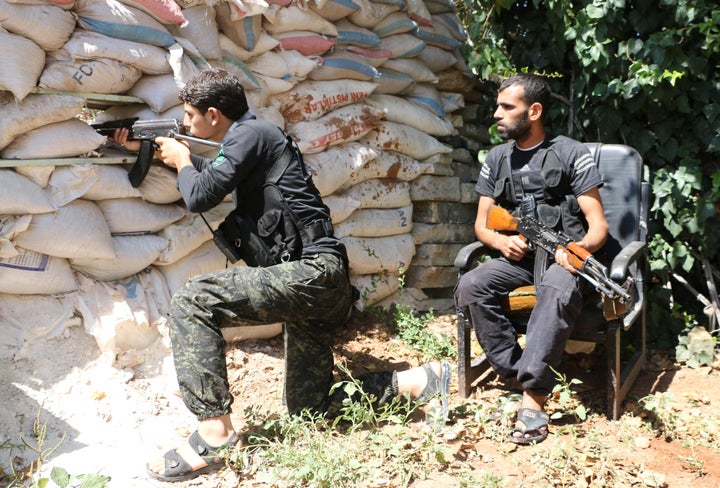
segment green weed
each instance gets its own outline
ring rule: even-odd
[[[449,358],[455,358],[457,353],[455,348],[452,343],[451,338],[444,334],[435,334],[428,330],[428,323],[435,318],[432,310],[424,314],[419,315],[406,305],[398,304],[393,311],[393,319],[400,338],[408,347],[421,353],[424,361],[435,360],[439,360]]]

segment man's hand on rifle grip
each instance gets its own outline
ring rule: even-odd
[[[498,238],[498,245],[497,249],[502,253],[505,258],[512,261],[520,261],[530,249],[524,237],[518,234],[512,235],[497,234]]]
[[[155,142],[159,148],[159,159],[166,165],[170,167],[176,168],[178,172],[184,167],[192,164],[190,157],[189,143],[185,141],[181,141],[171,137],[156,137]]]

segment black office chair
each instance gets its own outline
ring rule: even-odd
[[[607,249],[615,256],[609,268],[611,278],[622,286],[628,276],[633,278],[632,300],[627,311],[619,317],[606,319],[599,293],[585,299],[582,312],[571,337],[575,340],[605,344],[607,353],[607,417],[617,420],[621,413],[621,404],[644,365],[646,358],[646,325],[645,300],[647,265],[647,223],[649,184],[643,180],[642,157],[633,149],[623,145],[586,143],[599,167],[604,183],[600,191],[609,228]],[[491,367],[483,354],[473,360],[471,352],[471,338],[472,324],[458,309],[458,362],[459,392],[465,399],[470,395],[473,383]],[[503,307],[519,333],[524,332],[534,301],[534,287],[524,287],[511,293],[503,303]],[[475,242],[464,247],[457,255],[454,264],[459,270],[460,276],[476,265],[481,257],[492,252],[481,243]],[[629,359],[621,358],[621,352],[628,342],[635,350]]]

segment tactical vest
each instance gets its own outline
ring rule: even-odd
[[[292,139],[286,135],[287,144],[283,153],[267,173],[261,195],[245,195],[249,201],[262,204],[260,217],[243,214],[235,210],[228,215],[220,227],[227,238],[239,248],[239,254],[247,265],[265,267],[284,262],[300,259],[304,247],[308,247],[320,238],[333,236],[333,227],[329,218],[316,220],[307,224],[303,223],[282,192],[280,180],[294,158],[298,159],[306,184],[311,185],[310,176],[304,164],[301,153]]]
[[[311,177],[304,164],[304,160],[297,146],[290,136],[286,136],[287,145],[283,154],[268,172],[263,188],[264,200],[264,212],[257,223],[258,234],[270,247],[271,254],[275,257],[277,262],[284,262],[300,258],[303,248],[312,245],[318,238],[334,236],[334,230],[330,219],[319,219],[307,224],[303,223],[282,193],[279,181],[294,157],[297,159],[307,185],[311,187],[310,181]]]
[[[535,199],[537,218],[541,223],[554,230],[561,230],[577,241],[581,240],[589,228],[570,186],[569,175],[566,164],[562,162],[551,145],[544,153],[540,171],[523,172],[527,177],[536,179],[542,187],[542,193],[533,195]],[[499,172],[494,191],[493,198],[503,206],[516,209],[512,212],[518,216],[521,202],[526,193],[521,181],[514,180],[510,160],[510,156],[515,144],[511,144],[499,163]]]

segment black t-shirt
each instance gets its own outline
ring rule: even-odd
[[[273,124],[250,117],[237,122],[228,130],[222,141],[222,146],[214,160],[194,155],[190,156],[193,166],[184,167],[178,175],[177,185],[189,210],[193,212],[204,212],[216,206],[231,192],[239,213],[259,218],[263,208],[263,187],[268,171],[284,152],[287,143],[285,133]],[[330,219],[330,212],[308,174],[297,158],[293,158],[278,183],[284,197],[293,211],[305,225],[318,220]],[[326,252],[345,257],[345,248],[341,241],[333,236],[317,238],[312,245],[303,249],[303,255]]]
[[[602,186],[603,182],[596,164],[587,146],[579,142],[564,136],[545,139],[539,146],[529,150],[522,150],[516,147],[513,141],[493,147],[488,154],[477,181],[476,189],[480,195],[494,198],[496,185],[499,177],[503,156],[508,155],[511,165],[516,195],[528,194],[534,195],[538,202],[542,201],[543,193],[542,179],[540,172],[545,153],[551,146],[568,170],[568,180],[572,192],[576,197],[581,195],[593,188]]]

